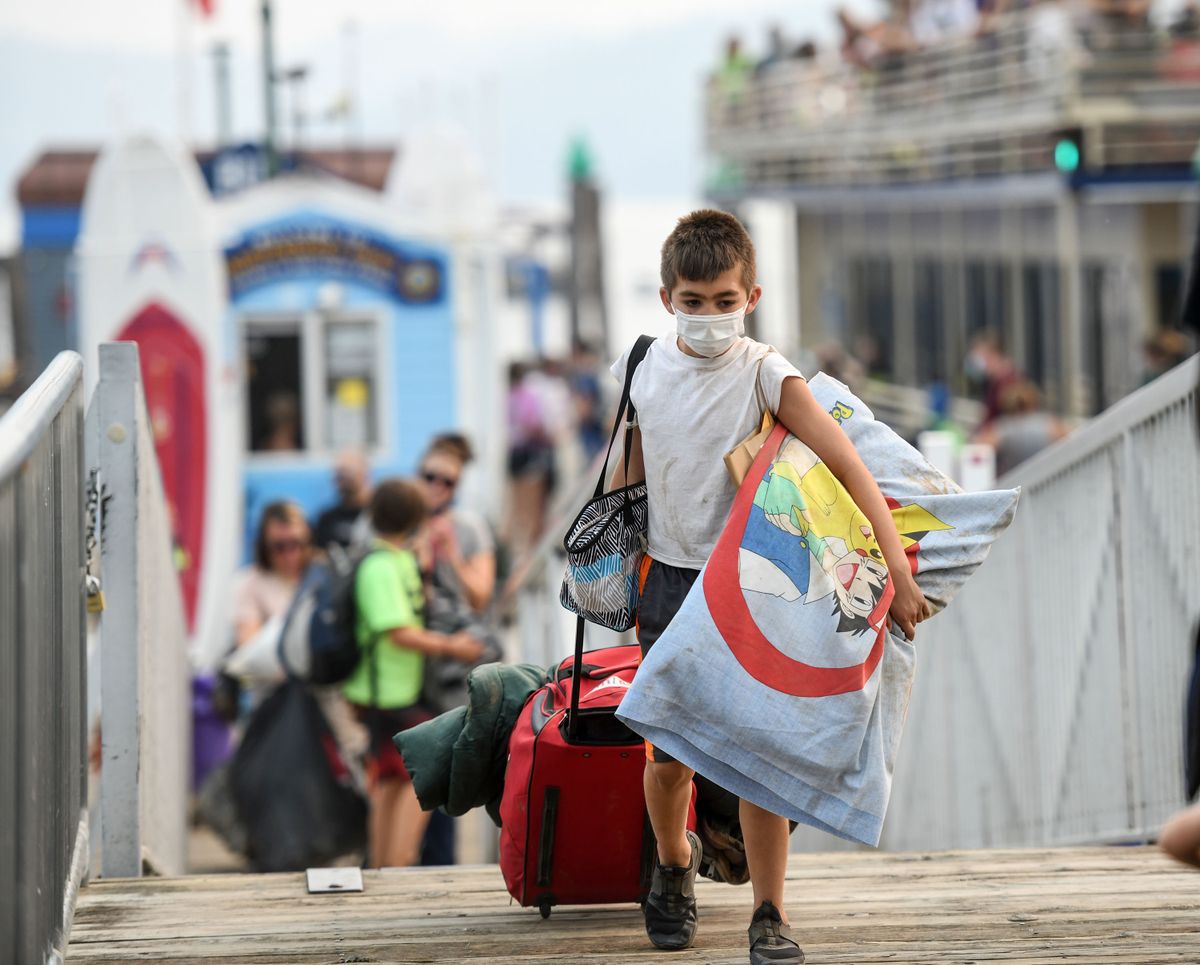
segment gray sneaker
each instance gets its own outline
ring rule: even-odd
[[[701,840],[689,830],[686,835],[691,846],[691,858],[687,867],[663,866],[656,861],[652,876],[651,888],[643,907],[647,935],[655,946],[662,949],[679,950],[688,948],[693,942],[697,927],[697,915],[694,886],[702,852]]]
[[[804,952],[791,937],[790,927],[783,924],[780,912],[770,901],[764,901],[755,912],[748,932],[750,944],[750,965],[802,965],[805,960]]]

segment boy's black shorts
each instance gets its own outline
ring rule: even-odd
[[[637,620],[636,633],[643,659],[674,617],[701,571],[673,566],[653,559],[647,555],[643,560],[641,571],[641,590]],[[673,762],[673,758],[647,741],[646,746],[647,759],[657,763]]]

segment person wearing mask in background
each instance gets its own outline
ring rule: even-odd
[[[969,381],[982,395],[985,411],[979,430],[984,429],[1002,414],[1001,396],[1005,388],[1020,378],[1015,365],[1003,350],[996,334],[988,329],[975,335],[964,363],[965,372]]]
[[[314,541],[317,549],[328,550],[332,544],[346,550],[364,538],[363,516],[371,494],[368,464],[362,452],[358,450],[345,450],[338,455],[334,467],[334,480],[339,502],[327,508],[319,515],[314,530]]]
[[[354,590],[357,613],[357,632],[362,658],[341,689],[371,734],[366,764],[370,810],[368,833],[369,862],[372,867],[412,866],[418,862],[429,815],[421,809],[409,776],[391,736],[431,718],[420,702],[425,660],[432,658],[447,658],[471,664],[483,654],[483,646],[468,633],[443,634],[426,628],[424,592],[416,552],[418,535],[428,512],[421,489],[406,480],[394,479],[381,482],[374,492],[369,509],[371,525],[376,535],[370,552],[358,566]]]

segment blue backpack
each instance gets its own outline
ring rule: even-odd
[[[328,685],[343,682],[353,673],[362,655],[357,635],[357,612],[354,589],[359,566],[371,551],[366,547],[348,553],[333,546],[328,560],[314,562],[308,568],[286,615],[280,639],[280,662],[292,677],[317,685]]]

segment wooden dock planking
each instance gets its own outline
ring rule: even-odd
[[[511,905],[496,867],[366,872],[363,894],[308,896],[302,875],[223,875],[91,882],[80,895],[67,959],[69,963],[165,962],[174,965],[336,965],[343,963],[489,962],[528,965],[663,963],[668,959],[647,944],[636,906],[564,907],[543,922],[537,911]],[[1135,965],[1200,962],[1200,875],[1175,865],[1150,848],[1087,848],[1079,849],[954,852],[933,854],[843,853],[794,855],[788,865],[788,910],[811,963],[1085,963]],[[750,891],[703,881],[699,884],[700,926],[695,947],[669,956],[670,963],[744,963]]]

